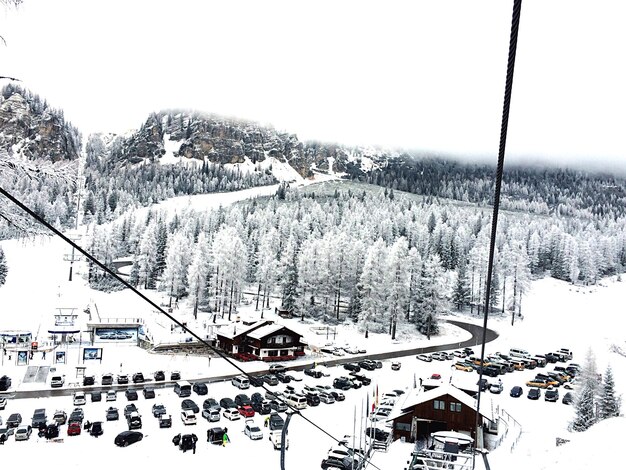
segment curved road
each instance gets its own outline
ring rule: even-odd
[[[451,324],[467,331],[472,335],[470,339],[464,341],[432,346],[407,349],[375,354],[366,354],[327,360],[318,360],[317,363],[332,366],[364,359],[374,359],[378,360],[409,356],[411,355],[469,347],[479,345],[482,339],[482,326],[455,320],[446,320]],[[155,382],[149,379],[144,384],[113,385],[104,387],[99,385],[82,387],[23,391],[12,391],[5,394],[14,399],[42,397],[69,396],[78,391],[84,392],[113,390],[124,391],[130,387],[139,390],[147,386],[158,388],[174,387],[175,381],[167,381]],[[228,380],[240,374],[235,373],[226,375],[207,377],[193,380],[208,383]],[[490,342],[498,338],[498,332],[487,328],[486,342]],[[310,367],[309,363],[296,366],[286,366],[290,370],[302,370]],[[259,375],[268,371],[255,371],[253,375]]]

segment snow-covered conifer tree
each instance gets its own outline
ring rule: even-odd
[[[432,254],[424,260],[418,288],[418,297],[413,320],[418,330],[430,338],[430,334],[437,334],[439,330],[438,323],[438,318],[447,308],[444,291],[442,293],[443,275],[443,269],[438,255]]]
[[[620,415],[620,399],[616,396],[614,379],[611,366],[609,364],[603,376],[603,381],[599,398],[599,412],[598,419],[601,420],[613,417],[616,417]]]
[[[6,260],[5,254],[1,246],[0,247],[0,286],[4,285],[5,284],[8,273],[8,268]]]
[[[586,430],[596,422],[595,409],[595,393],[592,387],[588,383],[583,383],[575,402],[575,417],[571,425],[571,429],[577,432],[581,432]]]

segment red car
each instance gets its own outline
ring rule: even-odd
[[[437,373],[435,373],[431,375],[431,379],[436,380],[441,380],[441,375]]]
[[[80,435],[81,433],[81,423],[79,422],[71,422],[68,427],[68,431],[67,432],[68,436],[76,435]]]
[[[250,406],[249,405],[246,405],[239,407],[238,410],[241,415],[245,417],[252,417],[256,414],[255,413],[254,409]]]

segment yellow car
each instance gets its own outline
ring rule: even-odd
[[[457,362],[452,366],[456,368],[455,369],[464,371],[468,372],[472,372],[474,370],[472,366],[468,364],[460,362]]]
[[[547,381],[543,380],[535,380],[537,379],[526,382],[528,383],[525,384],[529,387],[546,388],[550,385]]]

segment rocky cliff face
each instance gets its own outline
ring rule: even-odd
[[[50,107],[36,95],[13,85],[3,87],[0,97],[0,148],[13,155],[21,155],[29,159],[48,159],[55,161],[77,159],[80,151],[80,135],[76,128],[64,120],[63,112]]]
[[[364,170],[373,160],[380,162],[389,156],[380,152],[346,148],[338,145],[302,142],[293,134],[279,132],[272,128],[263,126],[250,122],[191,112],[169,111],[151,115],[137,132],[122,140],[112,153],[113,161],[128,161],[138,163],[144,160],[158,161],[166,157],[168,144],[175,141],[177,150],[173,151],[171,156],[184,159],[208,160],[214,163],[225,164],[259,163],[273,157],[279,161],[287,163],[303,177],[313,176],[313,171],[344,173],[356,170]]]

